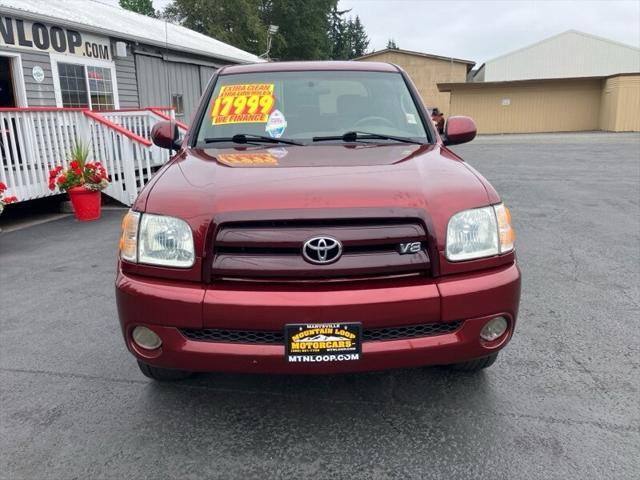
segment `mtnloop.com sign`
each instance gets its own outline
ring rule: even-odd
[[[60,26],[28,21],[0,15],[0,49],[4,46],[9,47],[43,51],[44,52],[54,52],[104,60],[111,60],[110,41],[106,38],[80,32]]]

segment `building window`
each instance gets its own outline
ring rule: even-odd
[[[92,109],[97,110],[111,110],[115,108],[113,96],[111,73],[110,69],[100,67],[86,66],[89,83],[89,89],[91,97],[91,101]]]
[[[87,89],[84,66],[72,64],[58,63],[58,68],[63,107],[89,107]]]
[[[94,110],[111,110],[115,108],[112,77],[111,76],[111,70],[107,68],[57,62],[62,104],[63,107],[72,107],[90,108]]]
[[[181,94],[173,94],[172,97],[172,107],[174,108],[175,114],[176,116],[180,116],[184,115],[183,95]]]

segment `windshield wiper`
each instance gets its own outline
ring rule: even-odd
[[[359,131],[350,131],[338,136],[327,136],[313,137],[313,142],[337,140],[341,140],[344,142],[355,142],[359,140],[370,139],[383,139],[406,143],[422,144],[422,142],[406,137],[390,135]]]
[[[304,146],[304,144],[296,141],[279,138],[274,138],[262,135],[246,134],[237,134],[230,137],[225,137],[205,138],[204,143],[212,143],[231,142],[241,144],[246,144],[252,142],[262,142],[278,144],[277,143],[292,145]]]

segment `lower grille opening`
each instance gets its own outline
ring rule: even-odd
[[[190,340],[200,341],[226,343],[257,344],[284,345],[284,335],[282,331],[239,330],[217,329],[180,329],[181,333]],[[363,341],[378,341],[437,336],[451,333],[459,329],[463,322],[458,321],[446,323],[434,323],[367,329],[363,330]]]

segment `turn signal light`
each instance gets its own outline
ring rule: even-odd
[[[137,262],[137,251],[138,229],[140,214],[131,210],[124,216],[122,223],[122,230],[119,244],[120,254],[122,259],[132,262]]]
[[[502,204],[494,206],[496,214],[499,235],[500,253],[505,253],[513,250],[516,236],[512,224],[512,219],[510,210]]]

